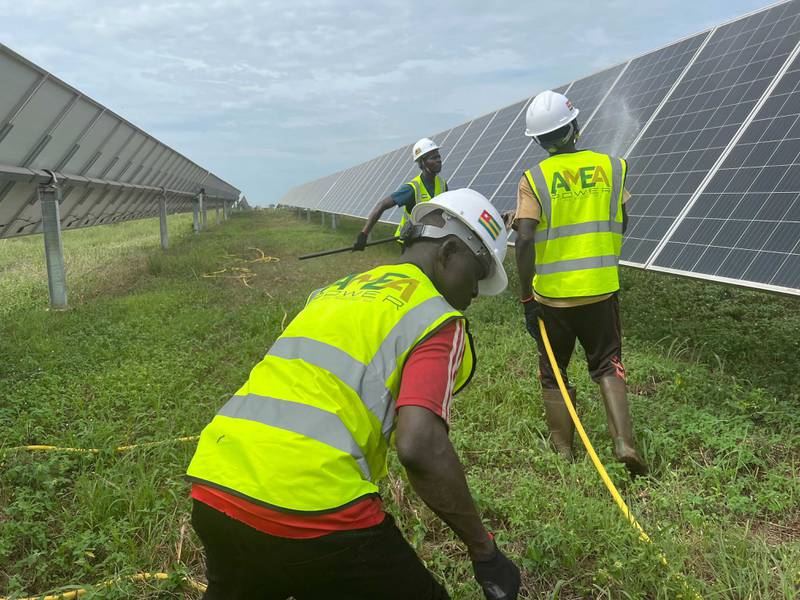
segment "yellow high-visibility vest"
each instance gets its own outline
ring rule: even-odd
[[[623,218],[622,203],[627,164],[623,159],[590,151],[582,151],[554,155],[540,162],[538,166],[524,172],[541,205],[541,218],[534,233],[535,253],[535,274],[532,288],[541,296],[555,298],[591,296],[614,292],[619,289],[618,266],[621,251]]]
[[[395,419],[395,408],[403,367],[412,349],[448,322],[467,319],[449,304],[419,268],[409,263],[380,267],[342,279],[312,293],[306,305],[251,372],[248,380],[203,430],[187,474],[191,480],[213,486],[269,508],[312,513],[332,511],[378,491],[377,481],[386,475],[388,446]],[[469,382],[475,364],[471,337],[467,334],[463,359],[453,390],[458,391]]]
[[[423,182],[421,174],[405,184],[410,185],[414,193],[415,204],[428,201],[433,197],[437,196],[447,190],[447,185],[445,180],[437,175],[434,178],[434,191],[432,196]],[[411,215],[411,211],[406,207],[404,207],[404,212],[401,220],[395,232],[395,236],[399,236],[403,226]]]

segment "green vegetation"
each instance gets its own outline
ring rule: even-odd
[[[348,244],[355,236],[356,222],[345,222],[335,232],[285,211],[262,211],[238,216],[197,236],[190,235],[190,216],[170,217],[171,250],[159,250],[157,220],[148,220],[64,233],[71,311],[46,311],[47,289],[40,236],[0,241],[0,596],[15,597],[147,571],[165,571],[177,577],[160,583],[123,583],[85,598],[197,598],[177,576],[203,577],[201,550],[188,522],[188,484],[181,478],[195,445],[176,442],[115,453],[114,446],[196,435],[245,377],[315,286],[397,256],[397,249],[387,246],[300,263],[297,254]],[[800,584],[800,436],[797,382],[800,322],[796,300],[648,273],[625,271],[622,300],[625,350],[637,436],[654,475],[631,483],[612,458],[602,405],[578,352],[570,373],[579,389],[578,412],[608,471],[656,547],[642,544],[614,505],[587,457],[566,465],[545,447],[546,432],[535,374],[536,349],[523,327],[514,281],[506,295],[479,300],[469,311],[480,361],[474,383],[455,400],[452,435],[483,513],[501,543],[524,566],[524,598],[688,598],[677,573],[706,598],[793,598]],[[394,458],[383,497],[409,538],[458,600],[481,598],[463,548],[413,493]],[[34,453],[8,449],[28,443],[103,449],[99,454]],[[258,261],[259,249],[281,261]],[[656,546],[669,558],[667,568],[659,563]]]

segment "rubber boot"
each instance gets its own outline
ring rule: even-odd
[[[545,416],[550,432],[551,441],[556,451],[565,461],[573,462],[572,446],[574,437],[574,425],[566,405],[559,389],[542,389],[542,395],[545,411]],[[575,405],[575,388],[567,389],[574,407]]]
[[[631,417],[627,397],[625,382],[617,377],[612,376],[603,378],[599,382],[600,390],[604,401],[607,417],[608,428],[614,443],[614,452],[617,459],[624,464],[633,477],[647,474],[648,468],[645,462],[637,452],[633,438]]]

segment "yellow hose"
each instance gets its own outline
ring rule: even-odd
[[[143,572],[126,577],[122,577],[106,580],[94,586],[96,588],[107,588],[117,584],[123,581],[132,581],[165,580],[169,578],[169,574],[160,572],[156,573]],[[72,600],[80,597],[88,593],[88,589],[83,588],[56,594],[41,596],[43,595],[15,599],[18,600]],[[207,585],[184,576],[181,580],[190,587],[201,592],[206,592]],[[0,600],[10,600],[7,598],[0,598]]]
[[[61,447],[50,445],[29,445],[25,446],[20,446],[5,448],[0,448],[0,453],[15,451],[44,451],[82,453],[92,453],[96,454],[101,452],[101,449],[93,448],[83,448]],[[178,442],[187,442],[199,440],[199,436],[186,436],[172,439],[120,446],[113,449],[118,452],[123,452],[138,448],[154,447],[155,446]]]
[[[581,439],[595,467],[617,506],[633,527],[638,531],[640,539],[652,545],[652,541],[632,514],[613,483],[593,447],[584,429],[570,398],[551,347],[544,323],[541,319],[538,319],[539,328],[548,357],[550,363],[566,406]],[[702,600],[702,596],[690,587],[683,576],[677,575],[686,590],[690,592],[696,600]],[[666,566],[667,562],[666,556],[659,551],[658,553],[661,563]]]

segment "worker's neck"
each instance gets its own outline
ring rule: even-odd
[[[561,154],[578,152],[579,151],[576,147],[575,142],[571,142],[571,143],[567,145],[553,153],[550,155],[556,155]]]
[[[429,247],[436,244],[426,240],[417,240],[413,245],[404,251],[399,261],[401,263],[409,263],[414,265],[420,269],[430,280],[433,276],[433,266],[434,254]]]

